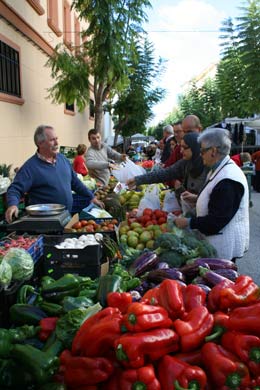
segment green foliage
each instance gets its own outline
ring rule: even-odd
[[[129,63],[129,69],[131,69],[131,73],[129,75],[129,86],[123,91],[119,95],[117,102],[112,106],[114,123],[116,132],[121,134],[124,136],[130,136],[138,132],[140,133],[144,133],[146,126],[146,122],[153,117],[152,107],[164,97],[164,91],[162,88],[154,86],[154,82],[161,74],[164,69],[162,60],[160,58],[158,62],[155,61],[153,51],[154,51],[153,46],[146,38],[142,41],[136,41],[135,44],[134,56],[131,57]]]
[[[53,56],[49,60],[46,65],[52,68],[52,76],[56,82],[49,90],[49,96],[56,103],[70,103],[76,102],[80,111],[84,110],[89,101],[89,77],[93,76],[94,82],[95,114],[95,128],[101,131],[101,125],[103,113],[103,104],[109,95],[110,99],[121,91],[129,84],[129,57],[135,55],[133,42],[142,32],[142,23],[147,20],[144,9],[151,6],[149,0],[73,0],[72,7],[87,25],[86,30],[82,32],[82,36],[86,38],[80,49],[80,53],[75,56],[64,46],[57,46]]]

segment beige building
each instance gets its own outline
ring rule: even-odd
[[[34,129],[40,124],[49,124],[55,128],[59,138],[59,145],[76,146],[80,143],[88,143],[87,136],[88,130],[94,126],[93,97],[92,93],[90,104],[83,113],[78,113],[76,106],[58,105],[52,103],[47,97],[47,90],[54,82],[50,74],[50,70],[45,65],[56,44],[64,42],[70,50],[75,50],[81,41],[80,32],[82,25],[74,11],[70,9],[71,0],[0,0],[0,116],[1,120],[0,133],[0,163],[13,164],[13,168],[20,165],[35,152],[35,146],[33,142]]]

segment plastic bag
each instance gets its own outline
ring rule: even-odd
[[[119,166],[118,164],[118,169],[112,170],[112,174],[119,182],[124,183],[125,183],[130,179],[136,176],[145,174],[146,173],[145,169],[138,165],[137,165],[129,159],[128,159],[124,162],[122,162]]]
[[[177,199],[174,191],[167,191],[164,198],[163,207],[162,209],[167,212],[180,211],[181,209],[180,205]]]
[[[153,210],[158,209],[160,209],[159,189],[159,188],[156,184],[152,184],[154,185],[149,185],[146,189],[145,193],[139,204],[138,210],[137,212],[137,216],[141,216],[142,215],[145,208],[149,208]]]
[[[196,202],[190,202],[186,200],[184,200],[182,196],[180,198],[182,211],[183,215],[187,216],[188,217],[196,216]]]

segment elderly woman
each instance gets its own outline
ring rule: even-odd
[[[235,261],[236,258],[241,257],[248,248],[249,240],[249,198],[247,181],[245,176],[241,169],[233,162],[229,156],[231,144],[228,131],[222,129],[216,128],[204,131],[198,138],[202,158],[205,166],[209,167],[210,171],[205,184],[197,199],[196,208],[196,216],[189,219],[180,217],[175,220],[176,226],[180,228],[189,227],[193,229],[197,229],[208,236],[208,241],[216,248],[219,257],[229,259]]]

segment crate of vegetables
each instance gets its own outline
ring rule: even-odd
[[[74,233],[78,234],[87,233],[95,233],[99,232],[103,234],[108,234],[112,238],[116,240],[116,230],[119,224],[118,220],[114,218],[98,219],[86,219],[80,214],[75,214],[72,218],[64,228],[64,233],[70,233],[68,234]]]
[[[101,273],[101,267],[103,260],[103,248],[100,243],[96,241],[93,234],[81,234],[81,236],[74,234],[65,234],[67,235],[51,236],[44,236],[44,262],[43,266],[45,275],[46,273],[57,279],[67,273],[75,274],[83,276],[88,276],[94,278],[99,277]]]
[[[30,254],[34,261],[36,263],[40,258],[43,254],[43,236],[41,235],[37,236],[27,235],[28,234],[20,235],[16,235],[15,233],[11,233],[0,241],[0,256],[4,256],[10,248],[20,248],[24,249]]]

